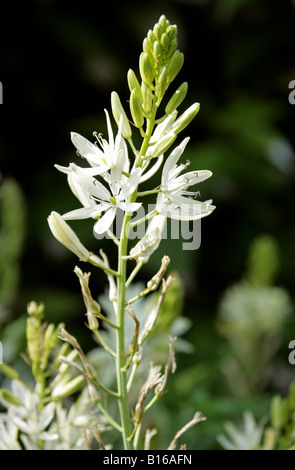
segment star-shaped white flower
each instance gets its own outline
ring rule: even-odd
[[[135,190],[139,183],[142,169],[138,168],[131,172],[130,177],[126,177],[126,181],[122,189],[114,182],[110,182],[110,186],[111,192],[101,183],[97,179],[79,172],[75,167],[72,172],[72,178],[75,189],[75,194],[81,202],[88,196],[87,204],[82,208],[71,211],[63,215],[63,218],[67,220],[75,219],[96,218],[101,217],[97,221],[94,226],[94,232],[99,235],[104,233],[109,229],[115,218],[117,209],[121,209],[125,212],[133,212],[139,209],[142,203],[128,202],[128,198]],[[102,217],[99,216],[104,213]]]
[[[71,167],[74,165],[80,172],[90,176],[105,175],[110,171],[110,176],[113,181],[120,183],[121,176],[129,172],[129,162],[127,146],[125,141],[121,134],[122,120],[120,121],[117,135],[114,137],[108,112],[105,110],[108,132],[108,141],[104,140],[101,135],[96,134],[97,139],[97,143],[94,144],[84,137],[77,133],[73,132],[71,134],[71,139],[77,150],[80,156],[87,160],[90,166],[87,168],[82,167],[72,164],[68,167],[64,167],[59,165],[55,165],[57,169],[64,173],[71,174]],[[101,148],[96,144],[98,143]]]
[[[179,175],[187,166],[187,164],[176,165],[185,148],[190,138],[185,138],[182,143],[173,150],[169,156],[163,168],[161,184],[161,191],[158,196],[157,201],[157,212],[168,217],[179,220],[195,220],[201,218],[210,214],[215,208],[210,201],[202,202],[195,200],[199,192],[187,191],[188,187],[204,181],[212,175],[212,172],[208,170],[192,171]],[[193,198],[185,196],[193,196]]]

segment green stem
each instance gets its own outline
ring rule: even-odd
[[[124,370],[126,363],[124,326],[125,320],[125,311],[126,303],[125,299],[126,289],[126,279],[128,243],[128,234],[130,227],[131,214],[126,213],[124,218],[121,233],[118,256],[117,287],[117,313],[116,358],[116,368],[118,395],[118,405],[120,414],[122,431],[123,444],[125,450],[131,450],[133,446],[130,437],[132,433],[132,420],[129,408],[126,369]],[[143,161],[142,156],[146,153],[153,130],[155,122],[157,107],[154,100],[152,111],[150,116],[147,120],[147,127],[146,134],[137,158],[136,166],[141,168]],[[129,197],[129,202],[135,202],[137,197],[137,190]]]

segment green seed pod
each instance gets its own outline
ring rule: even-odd
[[[168,74],[167,69],[165,66],[161,68],[161,69],[157,83],[156,90],[156,95],[158,99],[157,101],[157,105],[158,107],[164,95],[167,88],[167,82]]]
[[[138,93],[136,89],[133,89],[130,96],[130,107],[131,113],[134,123],[136,127],[140,128],[143,126],[144,122],[144,118],[142,109],[139,97],[138,98]]]
[[[154,78],[154,73],[152,64],[149,58],[149,57],[148,53],[144,52],[142,52],[140,56],[139,63],[139,68],[141,77],[143,82],[144,82],[148,85],[152,85]]]
[[[188,87],[188,83],[184,81],[179,87],[172,96],[166,106],[165,110],[166,114],[169,114],[173,112],[182,102],[185,98],[187,93]]]
[[[122,119],[122,128],[121,132],[124,138],[128,139],[131,137],[132,133],[130,125],[125,112],[124,110],[117,92],[113,91],[111,94],[111,103],[112,111],[115,121],[119,127],[120,119]]]
[[[143,82],[142,81],[141,87],[143,102],[142,101],[142,106],[144,113],[148,115],[151,113],[153,102],[153,95],[146,84]]]
[[[135,72],[131,69],[130,68],[127,74],[127,80],[130,91],[131,93],[134,88],[137,92],[138,96],[138,98],[142,104],[142,94],[140,85],[135,73],[133,73]]]
[[[168,68],[168,78],[169,82],[172,82],[175,78],[181,69],[184,62],[184,55],[178,50],[176,50],[172,56],[168,63],[167,70]]]
[[[196,103],[191,106],[175,121],[170,130],[175,133],[178,134],[190,123],[199,111],[200,107],[200,103]]]

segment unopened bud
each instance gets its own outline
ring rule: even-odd
[[[171,58],[176,50],[177,50],[178,42],[177,44],[177,39],[172,39],[170,42],[168,49],[168,50],[165,55],[166,60],[172,59]]]
[[[170,41],[174,40],[176,38],[177,34],[177,25],[169,25],[166,29],[166,33],[168,34]]]
[[[48,218],[48,223],[52,233],[58,241],[75,254],[82,260],[85,261],[88,259],[90,254],[88,250],[84,247],[75,233],[70,227],[63,219],[59,213],[53,211]]]
[[[33,301],[32,301],[28,303],[27,308],[27,313],[31,316],[37,317],[41,318],[43,314],[44,310],[45,307],[43,303],[38,304],[37,302]]]
[[[159,41],[155,41],[153,45],[153,55],[155,60],[157,61],[160,56],[162,52],[162,49],[160,44]]]
[[[140,128],[143,126],[144,122],[144,118],[139,96],[138,95],[138,91],[134,88],[131,93],[130,98],[130,109],[133,120],[136,127]]]
[[[142,104],[143,111],[148,115],[151,113],[153,102],[153,96],[147,85],[143,82],[142,81],[141,88],[143,101]]]
[[[148,86],[152,85],[154,78],[154,74],[153,67],[148,54],[146,52],[142,52],[140,56],[139,63],[139,68],[141,77],[143,82],[145,82]]]
[[[166,114],[170,114],[171,113],[178,108],[178,107],[182,102],[185,98],[187,93],[188,87],[188,86],[187,82],[184,82],[175,92],[167,104],[165,110]]]
[[[179,72],[183,65],[184,61],[184,55],[178,50],[176,50],[173,54],[167,65],[168,73],[168,79],[171,83],[173,81]]]
[[[117,92],[113,91],[111,94],[111,102],[112,112],[115,120],[118,126],[119,126],[120,122],[120,119],[122,119],[122,125],[121,132],[122,134],[125,139],[129,139],[132,135],[132,133],[130,125],[128,119],[124,110]]]
[[[168,34],[166,32],[162,34],[161,39],[161,46],[162,46],[164,51],[166,52],[168,50],[169,44],[170,43]]]
[[[157,103],[157,105],[158,107],[164,95],[167,88],[167,79],[168,75],[167,68],[164,66],[163,66],[160,72],[159,77],[157,82],[156,93],[156,94],[158,98]]]
[[[166,152],[176,139],[177,135],[174,131],[173,132],[172,130],[167,133],[154,145],[150,147],[149,148],[146,155],[146,158],[155,158]]]
[[[188,126],[188,125],[193,119],[199,111],[200,107],[200,103],[195,103],[186,110],[174,123],[171,127],[171,132],[175,132],[177,134],[181,132],[184,128]]]
[[[128,85],[131,93],[133,89],[136,89],[137,92],[140,100],[142,103],[142,97],[141,88],[138,80],[135,73],[132,69],[129,69],[127,76]]]
[[[62,398],[73,394],[79,389],[84,381],[84,378],[81,374],[73,379],[66,383],[61,382],[53,389],[52,393],[52,397],[56,399]]]
[[[9,404],[15,406],[19,406],[22,404],[18,397],[17,397],[5,388],[2,388],[0,391],[0,399]]]
[[[1,363],[0,366],[0,373],[1,373],[13,380],[15,379],[19,379],[19,373],[13,368],[11,366],[4,363]]]

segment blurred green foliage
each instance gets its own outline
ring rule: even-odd
[[[21,261],[19,247],[13,263],[1,262],[1,292],[8,287],[9,307],[7,316],[1,311],[1,339],[4,344],[4,356],[16,362],[24,344],[26,303],[33,299],[45,303],[49,323],[64,321],[87,350],[89,343],[81,328],[84,311],[74,270],[76,260],[53,239],[45,221],[53,208],[62,213],[79,206],[53,165],[57,163],[67,165],[73,158],[74,150],[70,141],[70,131],[76,131],[90,139],[94,130],[106,133],[103,108],[110,109],[110,92],[116,90],[123,99],[127,94],[127,70],[136,68],[142,40],[150,27],[163,12],[178,27],[180,48],[186,57],[179,81],[188,80],[189,88],[184,107],[199,100],[202,110],[186,130],[191,139],[184,158],[190,160],[193,168],[209,168],[214,175],[200,190],[203,201],[211,197],[218,209],[202,223],[202,241],[200,249],[194,252],[182,250],[182,240],[165,240],[145,268],[144,282],[158,269],[158,261],[164,253],[171,257],[171,270],[178,270],[184,286],[183,313],[192,323],[184,338],[195,347],[191,353],[179,352],[176,383],[173,379],[163,405],[159,406],[157,418],[169,428],[176,420],[181,425],[191,417],[195,409],[200,409],[207,418],[186,435],[188,449],[220,448],[215,436],[223,430],[223,421],[240,419],[246,408],[259,418],[268,412],[272,394],[287,395],[289,383],[294,379],[294,367],[288,363],[287,344],[295,337],[294,306],[295,250],[295,226],[294,197],[295,164],[294,107],[288,101],[288,83],[295,78],[294,41],[295,6],[293,0],[262,0],[216,1],[163,0],[144,3],[128,1],[117,4],[115,10],[111,1],[98,11],[86,2],[74,1],[35,0],[30,8],[26,3],[14,10],[1,30],[3,48],[1,61],[4,104],[1,108],[0,163],[3,181],[15,180],[24,196],[8,213],[12,220],[13,233],[23,251]],[[229,356],[233,359],[233,344],[240,342],[248,352],[244,367],[224,368]],[[93,239],[91,225],[87,221],[75,225],[80,239],[89,250],[97,251],[97,242]],[[93,296],[103,295],[105,277],[93,272]],[[226,298],[227,330],[221,332],[217,325]],[[23,230],[14,230],[22,224],[25,199],[27,236],[23,245]],[[242,394],[230,387],[226,375],[232,384],[244,383]],[[7,29],[18,39],[17,44],[7,40]],[[108,252],[108,240],[102,240],[100,246]],[[262,233],[267,234],[263,240],[257,237]],[[9,253],[1,250],[1,259]],[[4,282],[12,274],[13,282]]]

